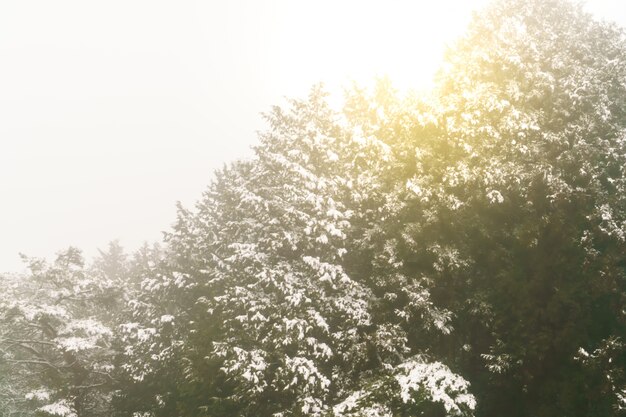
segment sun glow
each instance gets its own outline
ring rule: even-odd
[[[332,91],[339,90],[354,81],[361,85],[370,85],[376,77],[388,76],[396,88],[421,90],[430,87],[433,76],[441,63],[446,46],[452,44],[465,30],[473,12],[488,3],[484,0],[456,1],[448,0],[435,2],[417,1],[350,1],[334,2],[323,0],[315,2],[288,2],[280,11],[280,18],[275,28],[281,66],[287,70],[282,74],[289,74],[279,82],[286,84],[276,90],[299,92],[313,83],[321,81]]]
[[[264,131],[268,124],[259,114],[284,103],[283,97],[304,97],[315,83],[323,82],[340,103],[343,90],[353,81],[368,87],[376,77],[387,76],[398,90],[428,89],[445,51],[463,32],[471,18],[471,12],[485,6],[488,0],[361,0],[244,0],[222,1],[190,0],[111,0],[104,2],[30,0],[22,2],[0,2],[0,53],[4,59],[0,69],[0,139],[0,189],[4,201],[0,221],[0,270],[17,270],[23,265],[17,253],[51,257],[57,250],[74,244],[90,256],[112,239],[118,238],[129,250],[145,241],[159,240],[176,214],[174,200],[191,207],[213,172],[227,162],[247,156],[257,140],[256,131]],[[624,24],[626,17],[615,0],[590,0],[590,9]]]

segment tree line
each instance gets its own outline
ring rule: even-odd
[[[593,19],[578,6],[564,0],[498,0],[476,16],[463,37],[447,53],[430,94],[401,95],[384,79],[372,89],[350,88],[340,111],[330,107],[323,87],[314,87],[308,96],[266,113],[267,125],[250,160],[234,162],[219,170],[193,209],[179,207],[177,220],[162,242],[128,254],[115,241],[88,263],[74,247],[60,253],[54,262],[24,257],[29,273],[1,275],[0,312],[0,415],[81,417],[262,416],[272,417],[447,416],[626,416],[626,39],[623,29]]]

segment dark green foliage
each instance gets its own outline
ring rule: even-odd
[[[577,7],[562,1],[503,1],[494,4],[472,24],[468,35],[449,53],[448,64],[440,76],[433,135],[424,135],[422,127],[406,129],[414,152],[406,152],[407,173],[414,166],[414,176],[408,180],[419,198],[408,201],[402,217],[406,222],[400,247],[414,274],[430,274],[434,303],[455,313],[451,339],[432,345],[469,378],[478,401],[477,415],[492,416],[619,415],[624,405],[624,353],[621,342],[625,336],[624,304],[625,284],[625,231],[626,103],[626,50],[621,30],[593,21]],[[603,356],[611,344],[611,361]],[[580,351],[597,351],[588,357]],[[422,155],[415,161],[411,153]]]
[[[163,247],[145,247],[129,258],[115,242],[87,269],[76,251],[64,252],[53,266],[33,260],[28,277],[3,277],[10,290],[0,304],[0,406],[32,413],[44,403],[25,403],[23,394],[45,388],[57,405],[70,405],[78,417],[108,413],[125,417],[249,417],[467,416],[602,417],[626,415],[626,42],[622,30],[594,20],[565,0],[500,0],[476,16],[465,37],[449,50],[431,97],[398,97],[386,80],[370,91],[356,88],[347,94],[342,114],[331,109],[321,88],[266,115],[268,126],[252,158],[221,169],[193,211],[180,208],[178,218]],[[72,324],[88,322],[101,332],[91,340]],[[92,344],[73,352],[64,348],[71,336]],[[32,350],[16,349],[15,336],[27,336]],[[43,367],[23,361],[34,356],[54,366]],[[44,333],[35,340],[33,328]]]

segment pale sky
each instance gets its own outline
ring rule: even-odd
[[[463,32],[473,10],[486,4],[487,0],[438,1],[245,0],[197,1],[187,0],[0,0],[0,271],[16,271],[22,268],[18,253],[51,258],[55,252],[71,245],[82,249],[88,258],[114,238],[131,251],[144,241],[157,241],[175,219],[175,201],[191,207],[210,181],[213,170],[227,162],[251,155],[249,147],[257,142],[256,131],[265,129],[260,114],[287,97],[303,97],[314,83],[325,82],[330,90],[338,90],[352,79],[362,83],[387,74],[398,89],[426,88],[441,60],[444,48]],[[591,0],[586,8],[599,16],[626,25],[626,8],[617,0]]]

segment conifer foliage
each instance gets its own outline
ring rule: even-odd
[[[87,272],[80,251],[71,248],[60,253],[52,266],[38,259],[26,259],[30,270],[27,276],[4,277],[2,294],[0,300],[0,365],[3,371],[0,375],[0,406],[6,415],[28,415],[35,411],[42,415],[79,416],[104,416],[111,412],[110,408],[113,377],[113,360],[115,352],[112,348],[113,330],[106,320],[106,310],[116,299],[109,296],[119,284],[106,279],[96,280]]]
[[[380,219],[390,211],[380,182],[393,156],[388,145],[373,136],[364,137],[363,129],[329,110],[319,89],[314,89],[307,101],[293,101],[289,110],[276,108],[267,117],[271,128],[262,138],[254,160],[236,163],[220,172],[193,212],[182,210],[168,242],[176,256],[170,263],[171,271],[146,290],[168,299],[186,300],[185,309],[157,310],[146,319],[160,327],[133,326],[128,335],[129,344],[143,340],[142,353],[161,358],[169,354],[185,368],[175,389],[148,411],[164,416],[174,411],[194,414],[204,409],[207,415],[285,416],[316,415],[358,415],[368,410],[375,414],[414,409],[428,402],[439,403],[454,414],[469,414],[475,405],[466,381],[409,344],[407,336],[410,327],[431,325],[432,319],[410,324],[406,312],[395,312],[379,307],[386,302],[371,285],[371,276],[362,276],[362,271],[370,268],[371,259],[361,256],[367,249],[368,234],[377,229]],[[414,296],[416,309],[431,314],[427,289],[416,284],[405,292]],[[180,320],[186,331],[175,338],[161,340],[160,334]],[[182,390],[212,392],[202,403],[188,400]],[[131,369],[139,380],[151,377],[143,362]],[[445,330],[443,313],[437,312],[437,324]],[[137,303],[141,311],[146,303]]]
[[[218,172],[194,209],[181,208],[162,249],[145,247],[129,260],[115,243],[87,269],[76,251],[64,252],[53,266],[31,260],[31,274],[2,277],[7,292],[0,297],[0,407],[27,415],[78,417],[104,415],[141,417],[200,416],[320,417],[469,416],[620,416],[626,414],[626,42],[623,30],[595,20],[566,0],[498,0],[475,18],[466,35],[448,52],[431,95],[399,97],[384,80],[371,91],[355,88],[347,94],[342,111],[332,110],[322,87],[313,88],[308,98],[273,108],[252,159],[232,163]]]

